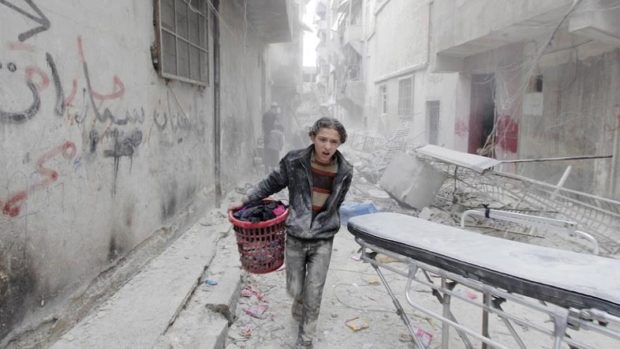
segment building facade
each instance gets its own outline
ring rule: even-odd
[[[267,45],[291,40],[291,11],[287,0],[236,1],[172,0],[73,3],[35,0],[22,2],[0,1],[0,142],[4,150],[0,156],[2,183],[0,190],[0,339],[19,334],[24,318],[37,319],[42,312],[48,314],[151,237],[170,238],[200,216],[206,208],[218,206],[221,195],[254,169],[252,149],[256,148],[263,107],[268,101]]]
[[[342,0],[324,2],[324,39],[318,51],[320,81],[325,84],[326,102],[336,106],[334,114],[361,128],[362,132],[381,135],[390,139],[406,139],[407,147],[412,148],[426,144],[435,144],[462,151],[494,157],[502,160],[561,157],[594,156],[598,158],[574,162],[523,163],[503,166],[503,170],[556,184],[572,164],[565,187],[615,199],[620,199],[618,121],[620,110],[619,81],[620,9],[616,0],[553,0],[537,1],[523,0],[507,3],[489,0]],[[361,122],[356,122],[357,112],[349,112],[362,104]],[[358,85],[364,85],[360,93],[353,92]],[[355,36],[359,22],[362,36]]]

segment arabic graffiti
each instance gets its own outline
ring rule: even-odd
[[[39,24],[40,25],[18,35],[18,41],[23,42],[41,32],[45,31],[49,29],[51,25],[51,23],[47,17],[32,0],[23,0],[30,8],[34,13],[29,12],[17,6],[8,0],[0,0],[0,4],[4,5],[9,8],[17,12],[23,16]]]
[[[58,180],[59,176],[58,172],[45,166],[46,162],[60,155],[65,159],[70,160],[76,155],[77,149],[74,143],[70,141],[65,141],[65,142],[53,148],[41,156],[36,162],[37,166],[36,172],[43,178],[39,182],[31,185],[25,189],[13,194],[10,198],[5,201],[0,200],[0,207],[3,214],[10,217],[17,217],[20,213],[22,204],[26,201],[30,193],[41,190],[49,186],[53,183]]]

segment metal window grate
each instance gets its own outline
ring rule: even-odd
[[[157,0],[158,9],[157,28],[159,36],[160,56],[160,73],[163,77],[180,80],[200,85],[207,85],[209,80],[208,49],[208,12],[206,0]]]

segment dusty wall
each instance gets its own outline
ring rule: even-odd
[[[224,193],[233,188],[235,184],[249,176],[259,174],[258,170],[254,165],[254,149],[261,134],[261,91],[266,86],[261,86],[261,57],[268,64],[263,44],[257,39],[257,34],[250,24],[243,19],[243,9],[228,1],[222,1],[220,11],[224,17],[220,27],[220,40],[222,44],[221,61],[221,106],[222,184]],[[267,89],[266,98],[270,98]]]
[[[421,1],[392,0],[377,8],[369,14],[370,22],[365,23],[365,31],[371,35],[367,41],[366,74],[366,95],[365,112],[368,128],[389,137],[395,130],[401,128],[405,125],[414,126],[414,116],[404,119],[398,118],[398,80],[407,77],[414,77],[413,97],[414,101],[414,115],[422,115],[424,111],[419,109],[423,94],[419,89],[423,84],[424,75],[419,69],[424,69],[428,58],[428,1]],[[388,102],[387,114],[381,112],[378,90],[380,84],[387,86]],[[421,130],[412,130],[410,134],[419,132]],[[402,30],[407,27],[412,30]]]
[[[564,10],[572,4],[573,0],[530,0],[508,1],[486,0],[434,0],[433,4],[435,24],[433,22],[433,36],[436,41],[436,51],[440,52],[471,40],[483,37],[500,29],[533,17],[550,13],[561,13],[557,10]],[[534,22],[521,27],[522,32],[530,24],[533,28],[541,24]],[[492,42],[481,42],[480,45],[496,45]],[[510,40],[510,38],[505,38],[501,40]]]
[[[378,78],[412,66],[426,63],[428,50],[428,5],[426,0],[390,0],[380,10],[376,11],[375,27],[376,49],[374,53],[376,66],[374,79]],[[415,22],[415,30],[402,30],[406,28],[411,28]]]
[[[541,71],[543,78],[542,102],[543,110],[542,115],[525,115],[521,121],[521,126],[519,155],[523,158],[545,157],[552,154],[556,156],[597,155],[615,155],[614,159],[591,160],[571,163],[561,162],[524,166],[519,169],[522,173],[536,178],[547,179],[553,183],[557,182],[568,164],[574,165],[565,185],[572,189],[594,193],[616,199],[620,199],[618,167],[618,150],[614,148],[614,138],[618,132],[620,113],[620,97],[617,92],[620,88],[620,49],[584,60],[574,60],[554,66],[547,67]]]
[[[81,3],[51,0],[22,2],[18,10],[8,2],[0,3],[0,139],[3,151],[0,155],[0,311],[0,339],[13,329],[26,314],[39,312],[41,307],[65,299],[160,228],[168,225],[190,206],[214,206],[213,70],[210,58],[210,86],[200,87],[177,81],[166,82],[155,71],[151,58],[151,45],[155,42],[152,1],[96,2]],[[253,142],[260,106],[258,55],[262,54],[262,46],[250,32],[242,35],[239,10],[226,2],[222,9],[222,129],[223,176],[230,184],[252,168],[251,155],[241,151],[247,142]]]
[[[589,155],[616,155],[614,159],[575,162],[565,187],[618,199],[618,149],[614,147],[618,97],[618,53],[608,41],[589,38],[569,30],[573,17],[590,12],[595,4],[587,1],[556,31],[552,41],[547,43],[551,33],[572,3],[564,0],[497,2],[484,0],[470,1],[453,1],[435,0],[433,4],[432,25],[432,61],[436,60],[442,51],[459,58],[458,63],[445,65],[449,70],[459,72],[457,95],[455,129],[455,147],[466,144],[471,132],[469,128],[471,115],[459,116],[459,113],[470,112],[472,75],[477,74],[494,74],[494,89],[496,139],[495,156],[502,159]],[[555,184],[570,163],[563,162],[505,165],[503,169]],[[538,76],[542,79],[542,91],[532,91],[533,83]],[[597,28],[603,26],[606,22],[594,20],[589,24]],[[542,44],[546,52],[536,62]],[[526,37],[529,29],[533,35]]]

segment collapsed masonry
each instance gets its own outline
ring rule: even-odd
[[[490,234],[499,234],[509,239],[559,246],[582,252],[590,250],[593,238],[600,248],[598,255],[620,257],[620,201],[564,188],[562,184],[568,174],[570,166],[561,181],[556,185],[497,170],[502,161],[486,157],[456,151],[432,145],[411,149],[398,137],[388,140],[377,137],[351,137],[357,149],[375,150],[358,154],[359,174],[366,179],[380,186],[402,205],[421,211],[429,207],[440,208],[452,215],[453,224],[460,221],[461,215],[469,209],[481,209],[485,208],[513,213],[526,219],[517,221],[477,219],[472,228]],[[548,235],[547,231],[565,230],[569,236]]]

